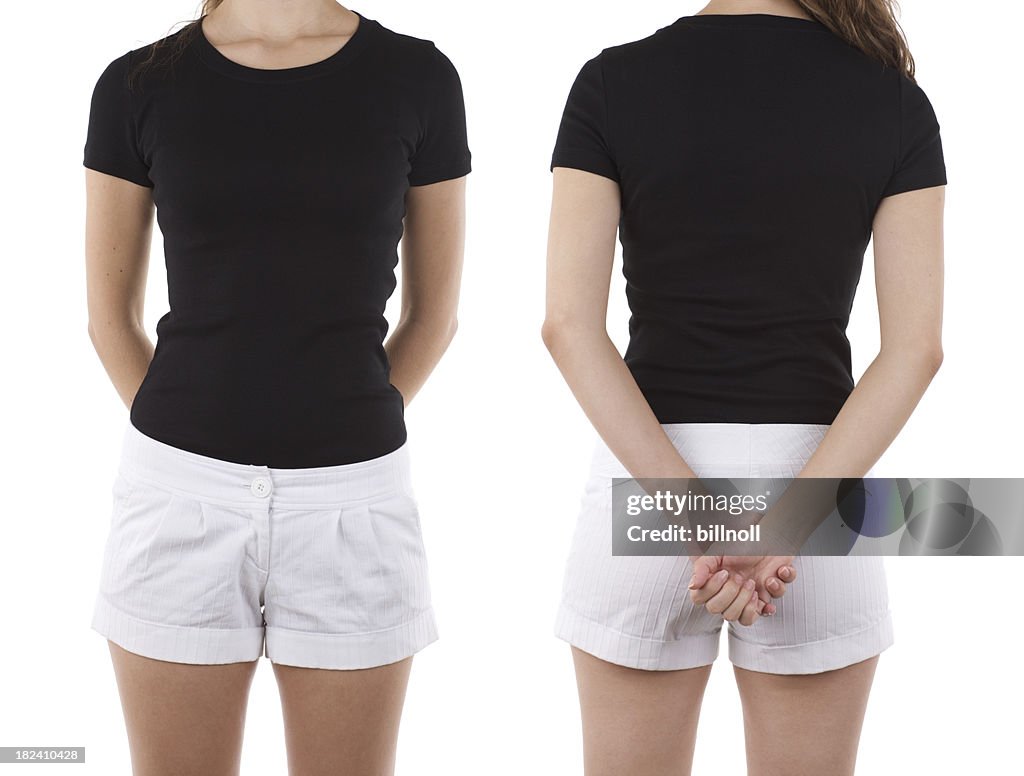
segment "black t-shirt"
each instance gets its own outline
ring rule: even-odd
[[[938,124],[926,95],[911,79],[853,48],[818,22],[770,14],[687,16],[645,39],[607,49],[583,66],[570,93],[559,130],[551,166],[576,168],[617,180],[621,193],[620,237],[631,318],[626,362],[660,422],[832,423],[853,387],[850,348],[845,332],[878,204],[886,196],[947,183]]]
[[[315,63],[278,70],[251,68],[225,57],[194,24],[169,36],[161,66],[147,68],[129,85],[128,72],[150,53],[147,45],[112,60],[95,84],[84,152],[85,166],[152,188],[166,261],[170,310],[158,321],[156,353],[130,411],[131,422],[142,432],[171,446],[229,461],[285,468],[318,467],[372,459],[399,448],[406,440],[402,396],[389,382],[389,364],[382,344],[388,328],[382,312],[394,289],[407,188],[464,176],[470,171],[462,90],[457,71],[433,43],[396,33],[363,17],[355,33],[334,55]],[[177,57],[165,57],[178,43],[185,43]]]

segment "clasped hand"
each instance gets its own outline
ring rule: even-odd
[[[793,555],[741,555],[729,554],[737,549],[724,542],[711,545],[703,554],[691,556],[694,572],[689,585],[691,599],[694,604],[705,607],[709,612],[722,615],[725,620],[749,626],[762,616],[773,616],[778,609],[771,600],[784,596],[787,585],[796,581],[796,569],[792,565]],[[748,525],[759,521],[762,515],[751,513],[735,522]]]
[[[796,570],[791,564],[794,556],[755,556],[707,554],[692,559],[694,572],[689,585],[691,600],[697,605],[702,605],[710,612],[721,615],[726,620],[750,626],[761,616],[772,616],[777,610],[771,599],[783,597],[787,585],[796,580]]]

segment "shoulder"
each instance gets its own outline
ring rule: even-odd
[[[682,44],[678,22],[658,29],[647,36],[604,48],[599,55],[605,66],[610,68],[621,67],[642,66],[661,57],[675,55]]]
[[[676,25],[668,25],[642,38],[624,42],[604,48],[585,64],[583,71],[584,77],[601,78],[606,85],[623,79],[630,81],[636,75],[651,74],[652,68],[656,68],[663,60],[669,60],[678,54],[679,38]]]
[[[888,67],[885,69],[891,83],[895,84],[895,87],[899,92],[903,100],[913,102],[920,102],[929,100],[925,90],[916,78],[912,78],[902,71],[898,71],[894,68]]]
[[[129,50],[106,62],[102,68],[98,73],[98,83],[113,86],[124,86],[127,74],[129,72],[134,52]]]
[[[674,39],[675,25],[670,25],[659,29],[647,36],[608,47],[601,51],[600,56],[608,65],[626,65],[658,56],[661,52],[671,51],[677,43]]]
[[[401,77],[412,79],[420,84],[438,83],[443,84],[458,76],[455,66],[432,40],[397,32],[374,20],[364,19],[363,22],[373,26],[378,43],[379,52],[393,74]]]
[[[143,84],[151,84],[167,73],[173,63],[187,46],[196,30],[191,23],[174,32],[157,40],[132,48],[108,61],[98,76],[97,85],[109,91],[120,89],[135,91],[142,88]]]

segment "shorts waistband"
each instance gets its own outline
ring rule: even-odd
[[[174,447],[146,435],[129,422],[123,436],[119,473],[127,478],[144,481],[207,501],[239,505],[259,506],[271,503],[282,506],[329,506],[384,497],[398,492],[412,494],[407,442],[394,451],[374,459],[355,463],[313,468],[283,469],[225,461]]]
[[[698,422],[690,423],[661,424],[675,447],[686,460],[706,465],[803,463],[809,458],[831,426],[823,424],[782,423],[750,424],[746,423]],[[628,472],[599,437],[591,461],[591,472],[596,475],[616,477],[629,477]]]

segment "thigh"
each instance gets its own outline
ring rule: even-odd
[[[110,650],[128,734],[134,776],[233,776],[238,774],[247,702],[256,661],[213,665],[184,664],[153,659],[129,652],[110,641]]]
[[[383,776],[393,773],[399,726],[412,661],[410,656],[397,662],[373,668],[346,670],[306,668],[273,663],[282,704],[290,776]]]
[[[710,665],[681,670],[661,671],[635,669],[607,662],[574,647],[572,651],[575,665],[583,725],[585,776],[668,776],[686,776],[691,772],[700,707],[711,669]]]
[[[757,672],[734,666],[743,708],[748,769],[748,776],[821,776],[852,776],[866,707],[878,659],[878,655],[842,668],[815,674],[783,675]]]

